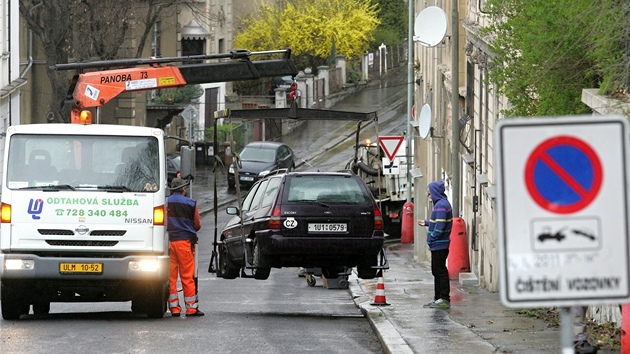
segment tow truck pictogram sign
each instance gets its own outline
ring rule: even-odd
[[[575,116],[571,117],[513,118],[500,121],[495,130],[497,145],[496,176],[497,206],[501,286],[501,301],[508,307],[571,306],[630,302],[630,253],[628,209],[630,172],[628,163],[629,153],[628,121],[623,117],[609,116]]]

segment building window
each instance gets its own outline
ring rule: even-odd
[[[205,39],[182,39],[181,43],[182,45],[182,55],[184,56],[203,55],[205,52]],[[204,61],[200,60],[192,62],[190,63],[201,63]]]
[[[225,53],[225,40],[223,39],[219,39],[218,44],[218,53]]]

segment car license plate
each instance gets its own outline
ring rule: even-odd
[[[62,274],[103,274],[103,263],[59,263],[59,272]]]
[[[308,231],[311,232],[315,233],[320,232],[347,232],[347,224],[343,223],[309,223],[308,226]]]
[[[254,181],[254,177],[244,176],[240,176],[240,180],[243,181]]]

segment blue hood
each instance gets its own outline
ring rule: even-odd
[[[431,194],[431,198],[434,204],[435,205],[439,200],[443,199],[447,199],[447,197],[445,193],[445,186],[443,181],[439,180],[438,181],[434,181],[430,183],[428,187]]]

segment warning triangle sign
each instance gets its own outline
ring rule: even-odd
[[[379,139],[379,143],[381,147],[385,153],[387,158],[391,161],[393,161],[395,156],[403,141],[404,137],[402,136],[381,136],[377,139]]]

